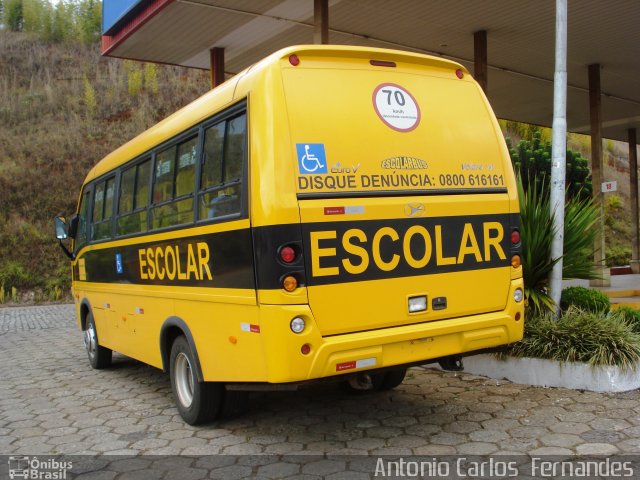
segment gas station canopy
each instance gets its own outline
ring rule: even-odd
[[[328,28],[328,42],[333,44],[362,45],[407,50],[441,56],[460,62],[473,73],[479,50],[484,50],[486,74],[485,90],[498,117],[546,126],[552,124],[555,33],[555,1],[491,0],[330,0],[323,20]],[[312,0],[104,0],[102,51],[104,55],[204,69],[211,68],[211,49],[224,49],[224,71],[228,77],[284,46],[313,43],[318,17]],[[629,129],[639,129],[640,123],[640,2],[636,0],[576,0],[568,2],[567,121],[569,131],[588,134],[590,130],[589,66],[593,64],[600,74],[602,137],[627,141]]]

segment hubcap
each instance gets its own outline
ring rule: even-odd
[[[97,344],[95,330],[93,324],[90,324],[85,331],[85,337],[84,339],[85,343],[85,347],[89,356],[89,357],[93,358],[95,355]]]
[[[187,408],[190,407],[193,400],[194,382],[193,374],[190,362],[186,354],[181,352],[177,356],[175,362],[175,380],[177,395],[181,405]]]

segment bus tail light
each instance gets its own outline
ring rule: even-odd
[[[280,248],[279,252],[279,256],[280,260],[286,264],[292,264],[296,259],[296,251],[291,245],[287,245]]]
[[[288,275],[283,278],[282,282],[282,286],[285,291],[289,292],[293,292],[298,286],[298,282],[295,276],[292,275]]]
[[[309,344],[303,344],[301,348],[301,353],[304,355],[306,355],[310,353],[311,349],[311,345]]]
[[[292,224],[252,228],[252,239],[255,262],[256,285],[258,289],[272,290],[276,289],[283,294],[297,293],[302,294],[300,287],[306,287],[306,269],[301,227],[299,224]]]
[[[522,249],[522,238],[520,230],[520,220],[519,215],[512,213],[510,223],[510,233],[509,240],[511,244],[510,247],[510,254],[511,256],[510,263],[514,270],[522,267],[522,259],[521,255]]]
[[[521,238],[519,230],[514,228],[511,233],[511,242],[513,245],[517,245],[520,243],[521,239]]]

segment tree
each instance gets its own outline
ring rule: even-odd
[[[80,40],[86,44],[91,44],[96,42],[100,39],[101,33],[101,2],[94,0],[83,0],[79,2],[77,10],[77,24]]]
[[[100,0],[59,0],[55,4],[48,0],[0,0],[0,26],[13,31],[24,31],[38,34],[46,41],[55,43],[73,41],[79,41],[85,44],[93,44],[100,40],[101,34],[101,21],[102,5]]]
[[[74,22],[75,18],[74,5],[70,2],[60,1],[56,6],[53,14],[51,32],[51,40],[55,42],[64,42],[72,38],[77,37],[74,27]]]
[[[22,31],[24,26],[23,8],[23,4],[22,0],[6,0],[4,5],[3,18],[5,24],[8,29],[13,32]]]
[[[551,143],[547,141],[543,142],[540,129],[533,131],[532,140],[521,140],[514,150],[507,138],[512,162],[515,170],[520,175],[525,190],[530,186],[534,186],[539,189],[538,195],[549,195],[542,190],[548,187],[551,174]],[[566,161],[566,194],[567,200],[574,199],[586,200],[592,196],[592,182],[587,160],[578,152],[567,150]]]
[[[40,0],[22,0],[23,18],[23,27],[24,31],[42,33],[44,24],[47,20],[47,13],[45,10],[45,4]]]

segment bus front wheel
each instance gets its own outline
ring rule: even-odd
[[[99,340],[95,323],[92,313],[88,312],[86,320],[86,328],[84,332],[84,342],[90,364],[93,369],[103,369],[109,367],[112,361],[112,350],[104,347],[99,344]]]
[[[185,337],[181,336],[176,338],[172,345],[170,359],[170,380],[178,411],[185,422],[191,425],[203,424],[214,420],[218,414],[220,409],[223,391],[222,385],[210,382],[199,382],[195,373],[196,363],[195,356]]]

